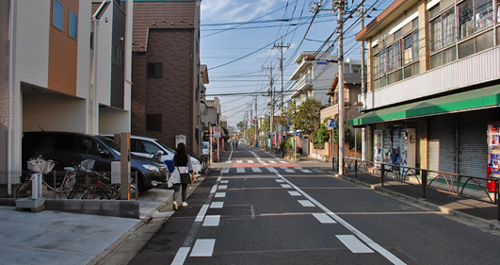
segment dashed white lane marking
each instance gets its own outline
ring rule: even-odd
[[[284,180],[280,179],[276,179],[275,181],[279,183],[284,183]]]
[[[224,198],[226,196],[226,192],[216,192],[214,196],[216,198]]]
[[[374,251],[364,244],[358,239],[353,235],[336,235],[337,238],[350,250],[354,253],[374,253]]]
[[[252,160],[248,160],[248,163],[254,163],[254,161]]]
[[[197,239],[194,246],[192,251],[191,252],[190,257],[210,257],[212,256],[215,244],[215,239]]]
[[[288,184],[282,184],[280,185],[284,188],[290,188],[292,187]]]
[[[212,194],[216,192],[218,187],[218,184],[215,184],[212,188],[210,192]]]
[[[221,181],[222,177],[220,175],[217,179],[217,182]]]
[[[212,202],[210,208],[219,208],[217,209],[223,208],[223,206],[224,202]]]
[[[230,173],[229,172],[229,168],[224,168],[226,169],[221,170],[221,173],[226,174]]]
[[[203,221],[203,226],[218,226],[220,221],[220,215],[207,215],[205,218],[204,223]]]
[[[228,185],[219,185],[218,189],[220,190],[227,189]]]
[[[252,167],[252,171],[255,173],[259,173],[263,171],[258,167]]]
[[[275,168],[271,167],[268,167],[267,169],[269,172],[276,173],[278,172]]]
[[[316,207],[311,201],[307,200],[298,200],[299,203],[304,207]]]
[[[178,251],[174,258],[174,259],[171,264],[174,265],[180,265],[184,264],[186,258],[190,250],[190,247],[181,247]]]
[[[243,161],[241,160],[237,160],[236,163],[243,163]]]
[[[228,180],[221,180],[220,183],[222,184],[226,184],[230,181]]]
[[[237,173],[245,173],[245,168],[241,167],[237,168]]]
[[[314,213],[312,214],[320,223],[325,224],[334,224],[337,222],[334,220],[325,213]]]
[[[288,191],[288,193],[292,196],[301,196],[301,194],[299,192],[295,191]]]
[[[195,222],[202,222],[208,209],[209,205],[210,204],[203,204],[195,220]]]

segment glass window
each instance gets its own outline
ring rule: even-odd
[[[493,25],[493,10],[492,1],[490,0],[476,0],[474,1],[475,17],[475,30],[479,30],[487,27]]]
[[[455,46],[452,47],[444,51],[443,52],[443,63],[446,64],[455,61],[457,59],[456,48]]]
[[[163,151],[162,152],[164,151],[161,149],[156,145],[150,142],[146,141],[141,141],[143,144],[147,153],[154,154],[155,154],[159,151]]]
[[[78,137],[78,153],[81,153],[95,155],[99,155],[99,153],[101,149],[96,141],[90,138]]]
[[[430,28],[431,34],[431,43],[430,47],[431,51],[435,51],[440,49],[442,46],[442,24],[441,17],[439,17],[431,22]]]
[[[441,10],[440,7],[440,3],[437,4],[429,10],[429,17],[432,18],[437,15],[440,11]]]
[[[388,55],[388,70],[396,69],[400,67],[401,67],[401,41],[398,41],[392,45],[388,48],[387,57]]]
[[[430,68],[433,69],[442,65],[442,53],[440,52],[430,57]]]
[[[476,52],[479,52],[487,49],[493,47],[493,37],[494,39],[493,31],[489,31],[481,35],[479,35],[476,39]]]
[[[63,26],[64,8],[63,4],[57,0],[54,0],[53,3],[53,12],[52,25],[62,31],[63,30]]]
[[[69,36],[76,40],[77,38],[77,31],[78,21],[78,17],[76,14],[71,11],[70,10],[69,21]]]
[[[459,10],[459,27],[460,36],[459,34],[460,40],[469,36],[474,32],[473,21],[473,1],[471,0],[467,0],[463,2],[458,6]]]
[[[400,30],[396,31],[394,34],[394,39],[397,40],[399,38],[401,38],[402,32],[401,28]]]
[[[416,18],[412,21],[412,25],[413,29],[418,28],[418,24],[419,22],[418,17]]]
[[[74,151],[75,147],[75,137],[70,135],[60,135],[56,137],[56,140],[53,147],[54,149],[59,150]]]
[[[475,52],[475,48],[474,46],[475,40],[473,39],[471,39],[459,45],[459,58],[463,58],[473,54]]]
[[[448,45],[454,43],[456,39],[455,35],[456,35],[455,13],[454,9],[451,9],[442,15],[442,23],[443,23],[442,27],[443,37],[442,39],[443,43],[443,47]]]
[[[414,61],[419,59],[418,56],[418,31],[416,31],[405,37],[404,42],[404,63],[407,64]]]

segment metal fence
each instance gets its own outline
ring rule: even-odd
[[[483,202],[497,205],[497,220],[500,220],[500,205],[499,200],[500,180],[493,178],[489,178],[470,176],[460,174],[402,166],[371,161],[367,161],[349,158],[344,158],[344,168],[354,169],[354,178],[358,178],[358,172],[368,173],[379,177],[381,186],[387,185],[387,180],[395,181],[420,188],[422,193],[422,199],[427,197],[426,191],[429,189]],[[335,171],[335,167],[338,167],[339,162],[338,157],[333,157],[334,161],[332,164],[332,170]]]
[[[83,199],[87,200],[100,199],[104,199],[108,200],[121,198],[121,185],[120,183],[121,175],[109,172],[101,172],[75,169],[66,171],[53,171],[47,174],[43,174],[42,181],[42,185],[38,194],[45,198],[58,199]],[[31,178],[32,171],[21,171],[19,172],[0,172],[0,178],[2,183],[0,183],[0,197],[5,198],[22,198],[32,196],[33,182]],[[137,199],[139,194],[135,184],[137,181],[137,173],[134,171],[130,177],[130,199]],[[11,185],[7,184],[9,177],[11,181]]]

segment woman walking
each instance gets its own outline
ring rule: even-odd
[[[191,181],[192,183],[194,180],[193,169],[190,156],[186,152],[186,147],[184,143],[179,143],[177,147],[177,151],[174,157],[174,166],[177,168],[186,167],[189,173]],[[173,206],[174,210],[178,209],[177,201],[177,197],[179,193],[181,186],[182,188],[182,195],[181,193],[182,201],[182,206],[185,207],[189,205],[186,201],[188,183],[182,183],[181,180],[174,180],[173,189],[174,189],[173,200]],[[181,171],[180,173],[182,174],[186,173]]]

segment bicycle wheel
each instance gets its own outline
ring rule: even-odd
[[[32,181],[30,180],[26,182],[25,182],[18,187],[16,194],[16,198],[26,198],[32,196]]]

